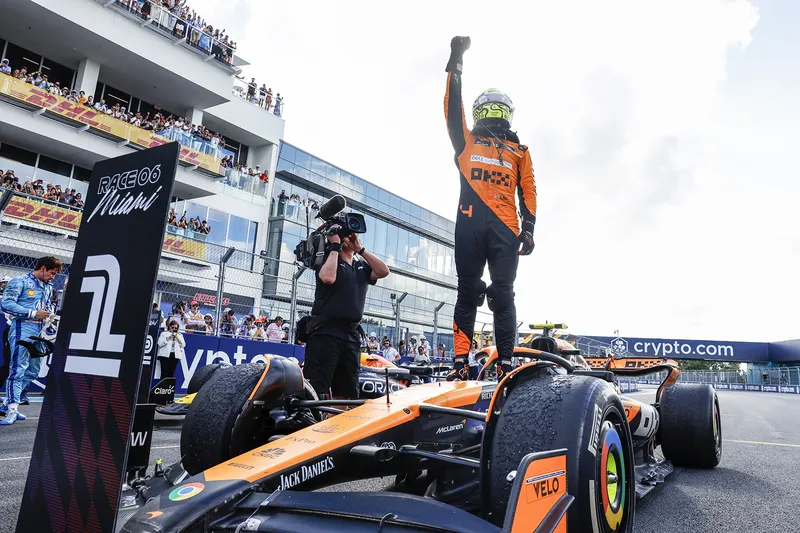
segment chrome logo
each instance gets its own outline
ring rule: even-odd
[[[169,495],[169,499],[172,501],[182,501],[196,496],[204,490],[204,484],[196,482],[188,483],[180,487],[174,489]]]
[[[615,532],[620,525],[623,517],[626,493],[626,479],[624,458],[621,440],[616,429],[607,421],[604,426],[600,471],[602,479],[600,485],[604,515],[609,528]]]

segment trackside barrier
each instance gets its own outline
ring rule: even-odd
[[[718,390],[744,391],[747,392],[764,392],[784,394],[800,394],[800,386],[792,385],[771,385],[763,384],[707,383],[703,383],[711,386]],[[659,380],[637,380],[639,384],[658,385],[662,382]]]
[[[263,362],[266,355],[278,355],[286,357],[293,357],[300,361],[304,360],[304,348],[300,346],[279,343],[256,341],[241,339],[185,334],[184,338],[186,342],[185,357],[180,360],[175,372],[176,382],[176,394],[184,394],[191,378],[198,369],[209,364],[221,363],[237,364]],[[44,389],[51,359],[47,357],[43,362],[39,378],[33,383],[34,387]],[[152,378],[154,385],[160,378],[160,369],[158,364],[154,366]]]

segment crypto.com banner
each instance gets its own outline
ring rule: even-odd
[[[769,360],[768,343],[716,341],[711,340],[663,339],[658,338],[610,337],[599,337],[594,336],[590,338],[597,341],[602,345],[609,345],[614,353],[620,355],[626,354],[630,357],[663,357],[675,359],[685,359],[708,360],[735,362],[756,362]],[[583,349],[590,353],[595,353],[597,348],[586,344],[589,338],[582,336],[579,348]]]
[[[92,171],[62,314],[17,527],[17,533],[47,531],[113,533],[123,477],[158,266],[179,154],[179,144],[172,143],[97,163]]]

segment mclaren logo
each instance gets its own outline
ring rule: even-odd
[[[451,433],[463,429],[467,419],[463,419],[460,423],[452,425],[444,426],[438,428],[435,435],[443,435]]]

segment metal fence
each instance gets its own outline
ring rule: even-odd
[[[272,259],[207,242],[200,236],[168,226],[164,239],[154,299],[167,319],[177,304],[198,302],[201,315],[209,315],[214,334],[220,333],[221,318],[229,308],[238,320],[249,314],[271,318],[281,315],[288,327],[287,340],[294,338],[294,325],[299,318],[310,313],[316,285],[314,273],[293,263]],[[0,275],[20,275],[30,271],[37,257],[53,255],[64,261],[66,269],[54,282],[58,293],[66,284],[78,234],[81,211],[55,202],[14,193],[8,206],[2,214],[0,230]],[[396,347],[401,339],[407,343],[412,336],[424,336],[433,349],[439,344],[445,344],[445,355],[452,355],[453,346],[452,323],[454,301],[437,301],[389,289],[380,282],[368,290],[363,325],[368,334],[374,332],[378,338],[388,336]],[[493,322],[490,314],[479,310],[476,326],[481,341],[492,339]],[[0,193],[8,195],[9,189],[0,188]],[[128,233],[120,232],[124,236],[133,239]]]

